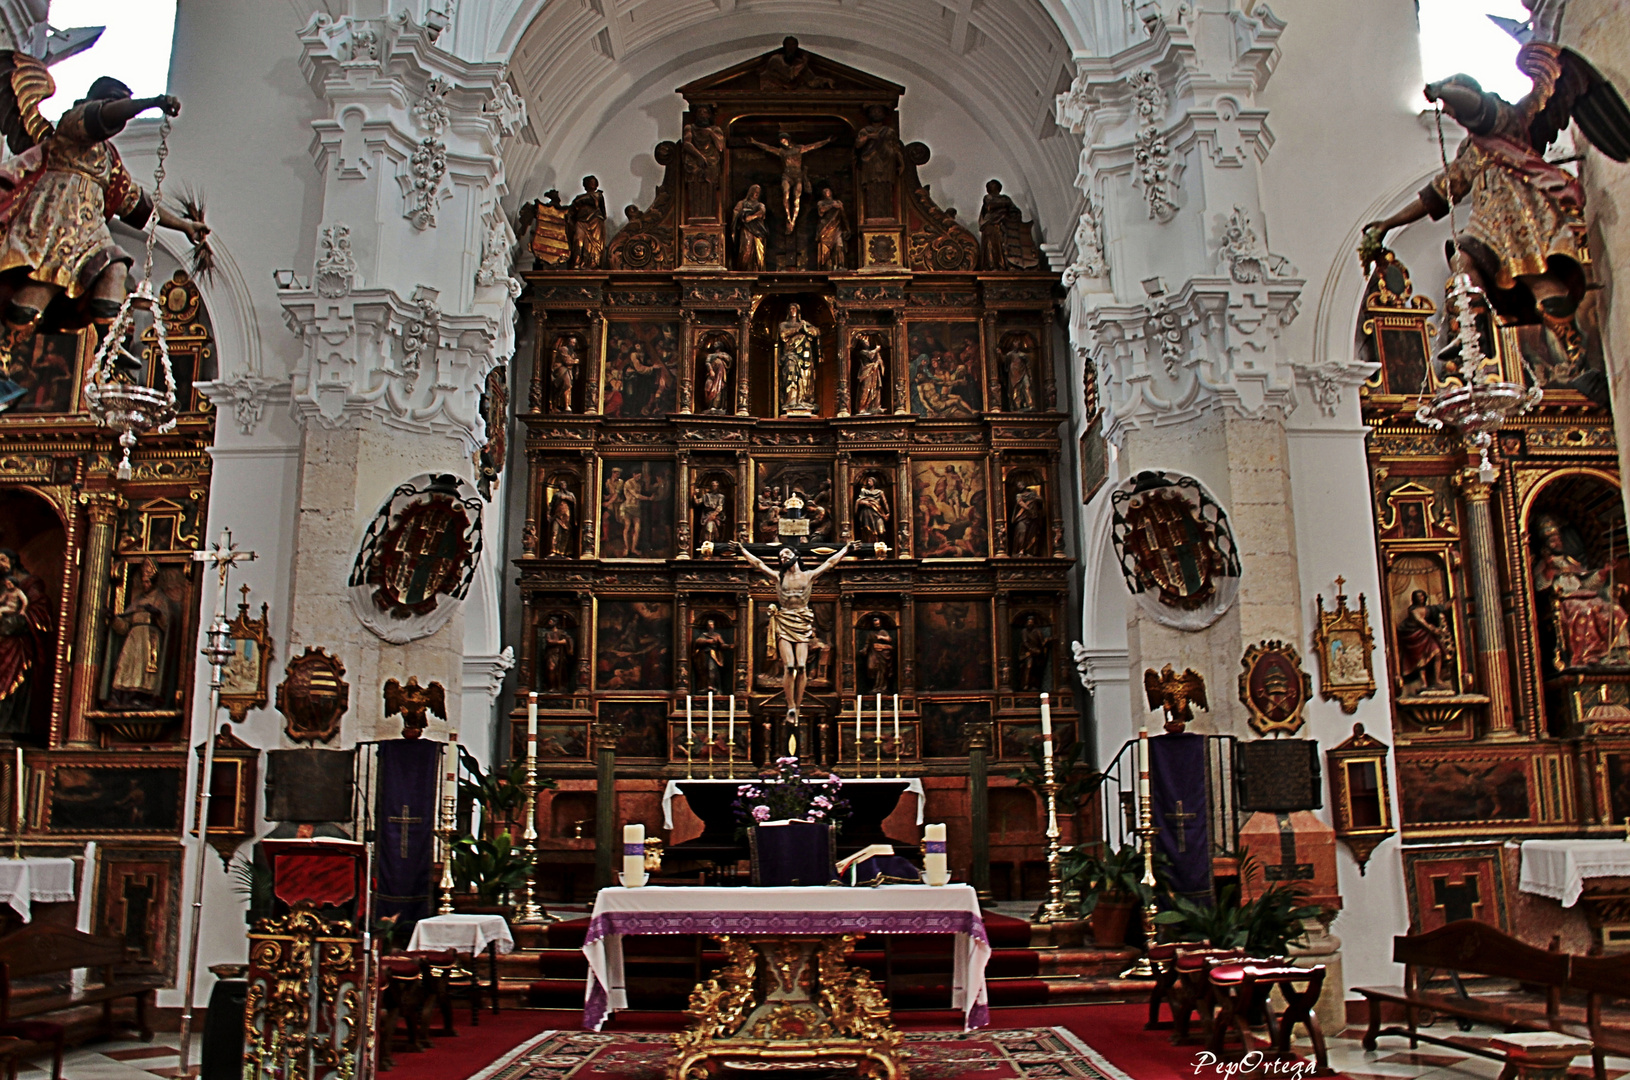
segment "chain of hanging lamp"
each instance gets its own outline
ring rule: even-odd
[[[1494,434],[1508,418],[1527,412],[1540,402],[1544,392],[1530,371],[1528,386],[1504,380],[1498,359],[1484,354],[1473,303],[1481,298],[1486,308],[1487,297],[1466,272],[1458,270],[1452,274],[1448,288],[1445,317],[1455,320],[1462,384],[1447,386],[1417,408],[1416,420],[1432,428],[1441,429],[1447,425],[1460,431],[1479,452],[1479,480],[1492,483],[1497,474],[1489,456]],[[1442,125],[1442,105],[1436,111],[1438,145],[1447,187],[1448,165]],[[1458,237],[1452,193],[1446,191],[1451,237]]]
[[[167,329],[152,286],[154,251],[171,122],[167,115],[160,123],[152,201],[154,208],[145,226],[145,255],[142,275],[134,290],[129,292],[101,341],[83,389],[88,409],[100,424],[117,432],[122,455],[116,474],[121,481],[131,479],[131,454],[138,436],[153,431],[161,433],[173,430],[177,421],[176,390],[167,337]],[[143,361],[126,349],[125,340],[133,333],[137,307],[152,312],[156,356],[162,373],[162,385],[148,386],[120,372],[120,366],[139,372]]]

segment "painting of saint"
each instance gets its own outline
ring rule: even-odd
[[[14,360],[0,375],[0,415],[17,416],[73,412],[82,338],[79,334],[36,334],[28,361]]]
[[[262,653],[260,642],[252,638],[232,638],[228,641],[232,651],[222,669],[221,684],[221,694],[257,694],[260,690],[260,666]]]
[[[916,533],[916,555],[921,558],[957,558],[982,557],[988,554],[985,465],[979,460],[917,461],[912,462]]]
[[[180,828],[180,806],[181,770],[177,767],[134,767],[126,765],[90,765],[78,767],[59,766],[53,769],[49,811],[49,829],[53,832],[172,832]]]
[[[667,759],[668,704],[664,701],[601,701],[599,705],[599,720],[617,725],[619,729],[616,751],[617,758],[640,758]]]
[[[919,703],[922,733],[923,756],[927,758],[966,758],[968,753],[968,734],[970,726],[976,723],[990,721],[990,702],[961,700],[953,701],[924,700]]]
[[[657,320],[612,320],[607,326],[606,381],[602,410],[606,416],[637,419],[663,416],[677,409],[679,326],[676,322]]]
[[[974,416],[984,408],[980,338],[978,324],[958,322],[912,322],[908,329],[908,353],[911,384],[911,410],[918,416],[934,418]]]
[[[673,555],[674,483],[674,464],[667,461],[624,461],[614,464],[608,461],[605,466],[601,495],[600,551],[604,558],[666,559]]]
[[[671,602],[651,600],[602,600],[598,605],[595,650],[595,687],[601,690],[667,690],[672,688],[673,610]]]
[[[1527,759],[1506,758],[1478,760],[1463,757],[1452,760],[1401,759],[1397,763],[1403,822],[1410,824],[1453,823],[1476,823],[1525,821],[1530,818]]]
[[[150,556],[137,563],[126,564],[126,585],[108,622],[109,636],[103,699],[104,707],[117,710],[145,710],[173,708],[179,703],[177,679],[189,589],[186,570],[175,564],[160,565]]]
[[[993,667],[993,642],[989,601],[971,598],[935,601],[919,601],[916,605],[916,644],[918,655],[918,686],[923,692],[985,690],[994,688]]]

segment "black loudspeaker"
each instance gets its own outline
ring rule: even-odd
[[[244,1039],[244,1015],[248,984],[246,980],[222,980],[217,981],[212,991],[204,1024],[200,1065],[200,1080],[241,1080],[243,1069]]]

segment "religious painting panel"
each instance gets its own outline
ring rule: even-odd
[[[753,537],[758,543],[776,543],[779,537],[802,538],[809,542],[832,541],[836,534],[836,508],[833,498],[832,471],[829,461],[759,459],[756,463],[757,490],[753,505],[754,520]]]
[[[918,688],[924,692],[994,690],[994,646],[989,599],[971,598],[918,599],[915,605]]]
[[[916,554],[919,558],[958,558],[983,557],[989,554],[989,536],[986,496],[985,461],[975,459],[941,460],[912,460],[913,497],[915,502]]]
[[[1003,405],[1008,412],[1032,412],[1038,410],[1042,396],[1040,389],[1040,364],[1036,333],[1028,330],[1019,330],[1002,334],[997,344],[996,357],[1004,400]]]
[[[734,411],[737,355],[738,348],[734,331],[709,330],[700,334],[693,361],[694,381],[694,407],[697,412],[710,415],[728,414]]]
[[[142,833],[179,835],[182,824],[182,763],[131,762],[127,754],[120,760],[102,756],[86,761],[52,761],[49,766],[45,829],[53,834]]]
[[[1557,475],[1530,496],[1525,524],[1532,595],[1539,633],[1543,669],[1547,679],[1557,673],[1630,669],[1630,615],[1616,583],[1630,580],[1630,559],[1627,555],[1625,517],[1618,487],[1599,473],[1570,472]]]
[[[1606,788],[1603,803],[1608,821],[1613,824],[1630,824],[1630,748],[1601,753],[1601,761],[1604,768],[1600,771]]]
[[[546,717],[539,718],[537,752],[540,761],[572,762],[590,760],[590,733],[588,720]],[[523,717],[520,723],[511,723],[511,758],[518,760],[526,755],[526,724]]]
[[[979,325],[974,322],[942,321],[913,321],[908,324],[907,334],[911,411],[916,415],[929,418],[969,417],[984,410],[984,382]]]
[[[1426,933],[1462,919],[1474,919],[1505,931],[1509,928],[1505,872],[1499,844],[1442,847],[1404,847],[1402,853],[1410,924],[1414,933]]]
[[[1006,553],[1011,557],[1041,557],[1050,553],[1049,540],[1050,524],[1044,466],[1025,464],[1003,469],[1003,494],[1005,513]]]
[[[1355,355],[1360,361],[1379,364],[1379,369],[1364,386],[1364,396],[1385,395],[1396,396],[1430,394],[1440,388],[1433,381],[1432,327],[1428,322],[1437,309],[1428,297],[1415,295],[1407,267],[1389,249],[1379,248],[1366,265],[1368,276],[1363,305],[1355,331]]]
[[[601,503],[599,549],[602,558],[667,559],[675,555],[675,466],[672,461],[622,458],[602,459]]]
[[[178,718],[186,688],[184,676],[190,669],[192,628],[197,606],[196,563],[146,555],[118,559],[114,568],[115,585],[107,620],[97,711],[105,714],[130,713],[160,714]]]
[[[24,345],[22,356],[10,357],[9,365],[0,374],[0,414],[9,419],[41,415],[71,413],[75,411],[83,367],[93,348],[94,336],[88,333],[54,334],[39,333]]]
[[[807,689],[816,692],[829,692],[837,687],[837,664],[836,604],[831,601],[812,601],[809,606],[815,617],[814,639],[809,646],[807,662]],[[754,599],[752,603],[754,648],[750,661],[754,693],[774,693],[783,689],[783,667],[775,640],[769,626],[771,600]]]
[[[693,463],[691,471],[691,490],[688,494],[689,512],[692,516],[692,542],[697,553],[704,555],[713,551],[703,545],[719,545],[732,541],[735,534],[736,478],[734,468],[709,467],[701,463]]]
[[[652,700],[600,700],[597,715],[600,722],[615,724],[618,730],[616,748],[617,759],[647,759],[661,761],[667,761],[667,737],[669,702],[664,699]]]
[[[884,328],[853,329],[849,338],[851,382],[851,414],[858,416],[891,413],[893,409],[891,368],[893,356],[892,334]]]
[[[565,326],[548,335],[542,355],[545,359],[534,379],[530,405],[534,411],[565,415],[585,412],[584,404],[585,386],[589,372],[591,337],[587,327]]]
[[[897,611],[870,608],[856,612],[850,637],[854,651],[854,690],[861,694],[893,694],[899,691],[899,652],[901,637]]]
[[[595,662],[595,688],[599,690],[628,691],[670,690],[673,685],[673,605],[670,600],[652,599],[600,599],[596,601]]]
[[[853,540],[860,544],[888,544],[892,551],[895,547],[897,473],[894,468],[875,465],[857,460],[851,466],[850,516]]]
[[[607,323],[601,410],[605,416],[628,419],[659,418],[676,411],[679,378],[680,324],[672,319],[613,319]]]
[[[1099,422],[1095,419],[1085,433],[1080,436],[1078,466],[1081,472],[1081,500],[1084,505],[1090,502],[1106,483],[1109,475],[1109,463],[1108,442],[1102,433]]]
[[[577,610],[557,605],[541,605],[536,614],[533,689],[539,694],[539,707],[545,709],[564,709],[573,707],[572,695],[578,690],[578,672],[582,641]]]
[[[1013,689],[1023,693],[1033,693],[1054,690],[1053,658],[1058,645],[1055,636],[1053,608],[1035,606],[1021,608],[1012,614],[1009,629]]]
[[[178,847],[99,846],[96,886],[94,933],[117,938],[134,953],[134,960],[121,972],[159,974],[173,981],[178,957],[182,852]]]
[[[1378,470],[1374,480],[1379,538],[1383,540],[1428,540],[1456,538],[1460,533],[1456,512],[1457,497],[1452,487],[1451,478],[1443,475],[1392,475],[1390,471]]]
[[[55,690],[61,594],[66,558],[66,534],[61,519],[50,502],[28,490],[0,490],[0,738],[31,740],[49,731]]]
[[[991,705],[988,699],[921,699],[918,704],[922,730],[923,756],[929,758],[966,759],[969,752],[969,733],[974,725],[989,722],[991,718]]]
[[[1503,750],[1459,748],[1401,749],[1397,753],[1400,817],[1406,832],[1417,835],[1450,835],[1504,831],[1545,820],[1537,788],[1533,756],[1526,747]]]
[[[740,270],[844,269],[857,267],[852,239],[856,219],[854,133],[848,124],[834,117],[808,116],[774,118],[745,115],[727,123],[729,177],[725,213],[730,235],[736,239],[731,267]],[[755,261],[752,237],[762,252]]]
[[[1035,719],[998,720],[996,724],[995,755],[999,760],[1010,761],[1016,760],[1033,761],[1034,752],[1043,742],[1039,716]],[[1077,740],[1075,720],[1060,717],[1055,714],[1053,721],[1055,745],[1061,749],[1071,747]]]
[[[547,472],[539,502],[544,509],[544,519],[540,529],[536,526],[530,539],[523,534],[523,553],[550,558],[578,558],[582,549],[582,508],[580,496],[584,488],[581,476],[574,469]]]
[[[248,605],[249,587],[244,585],[240,590],[243,598],[237,616],[229,624],[228,645],[231,651],[221,671],[220,705],[228,710],[233,722],[241,722],[251,708],[264,708],[268,700],[269,671],[273,653],[273,645],[268,622],[268,605],[262,604],[259,618],[250,618]]]
[[[1449,698],[1474,692],[1469,679],[1472,659],[1456,575],[1449,573],[1450,548],[1445,545],[1408,547],[1389,546],[1384,553],[1387,634],[1392,647],[1388,650],[1395,694],[1403,701]]]
[[[710,692],[722,698],[733,693],[736,658],[736,613],[733,606],[702,604],[693,599],[692,603],[688,641],[692,693],[704,697]]]

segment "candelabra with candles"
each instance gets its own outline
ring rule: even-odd
[[[1146,945],[1145,951],[1121,977],[1152,977],[1155,973],[1147,950],[1155,941],[1157,907],[1153,893],[1157,882],[1154,872],[1155,843],[1158,832],[1153,821],[1148,729],[1144,726],[1139,734],[1139,825],[1137,832],[1141,839],[1145,873],[1141,881],[1148,893],[1142,911],[1143,927]]]
[[[1047,860],[1049,884],[1048,897],[1037,912],[1037,922],[1051,923],[1067,921],[1068,916],[1064,901],[1060,865],[1061,853],[1057,806],[1057,794],[1060,786],[1056,780],[1054,766],[1054,739],[1051,720],[1049,694],[1041,693],[1040,702],[1043,749],[1044,789],[1047,805]]]
[[[536,818],[536,796],[539,789],[537,777],[538,694],[530,691],[528,703],[528,729],[524,779],[524,810],[523,853],[526,859],[527,867],[522,903],[519,908],[517,923],[534,924],[557,920],[544,912],[536,897],[535,877],[538,861]]]
[[[451,760],[445,772],[441,806],[439,835],[442,842],[442,874],[439,885],[441,898],[437,915],[450,915],[454,913],[452,897],[455,886],[452,868],[454,843],[456,836],[457,760],[457,733],[450,733],[446,752]]]

